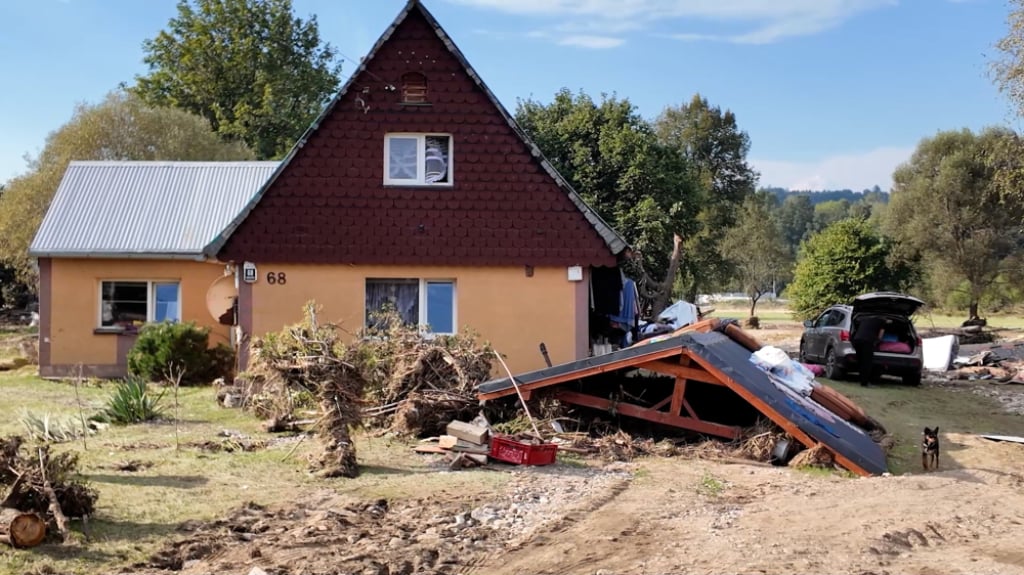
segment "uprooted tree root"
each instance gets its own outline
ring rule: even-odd
[[[363,393],[366,383],[358,369],[346,359],[338,326],[318,323],[316,304],[308,303],[304,311],[304,321],[254,343],[255,352],[251,379],[259,383],[259,393],[267,399],[261,408],[263,413],[277,417],[290,415],[295,394],[306,392],[314,397],[321,413],[314,426],[323,448],[314,461],[314,466],[321,475],[331,477],[355,477],[358,473],[355,445],[351,437],[351,430],[362,422]]]
[[[90,516],[94,511],[98,493],[80,478],[77,454],[67,453],[51,454],[49,445],[27,450],[20,435],[0,438],[0,483],[6,496],[0,502],[0,507],[39,514],[63,536],[67,535],[66,519]]]

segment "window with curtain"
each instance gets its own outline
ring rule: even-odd
[[[365,321],[366,326],[380,329],[387,328],[375,314],[386,309],[394,309],[406,325],[416,325],[425,327],[431,334],[455,334],[456,326],[455,282],[451,280],[371,278],[366,280]]]

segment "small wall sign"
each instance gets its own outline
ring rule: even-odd
[[[583,281],[583,271],[581,266],[569,266],[568,269],[568,280],[574,282]]]
[[[242,270],[242,278],[244,282],[249,283],[255,283],[257,279],[257,269],[255,264],[251,262],[244,262]]]

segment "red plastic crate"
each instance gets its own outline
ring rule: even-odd
[[[490,450],[490,457],[513,464],[538,465],[548,465],[555,462],[558,444],[529,444],[523,443],[499,436],[492,436]]]

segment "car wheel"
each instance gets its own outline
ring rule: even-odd
[[[799,345],[799,353],[798,358],[799,362],[806,364],[809,363],[807,359],[805,347],[805,343],[802,338]]]
[[[845,374],[844,370],[840,367],[838,358],[834,348],[830,347],[827,351],[826,355],[825,374],[826,378],[834,380],[841,380]]]
[[[922,382],[922,372],[913,372],[915,373],[904,374],[902,377],[902,381],[904,385],[913,386],[920,386]]]

